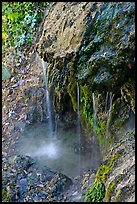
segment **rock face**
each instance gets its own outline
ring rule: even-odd
[[[102,202],[135,202],[135,132],[134,130],[130,132],[129,132],[121,138],[121,140],[111,148],[109,152],[104,159],[103,163],[102,164],[99,168],[96,174],[96,178],[93,185],[90,188],[86,194],[85,199],[85,201],[92,202],[101,201]],[[100,196],[100,200],[99,199],[99,194]]]
[[[62,114],[71,111],[77,111],[77,84],[80,89],[80,113],[81,125],[87,130],[87,134],[91,135],[92,133],[94,117],[93,116],[93,93],[94,93],[97,121],[98,126],[97,129],[100,141],[103,148],[107,145],[108,140],[102,142],[102,136],[108,135],[112,134],[111,140],[114,140],[116,133],[121,131],[124,125],[135,112],[135,56],[135,4],[131,2],[121,2],[117,3],[113,2],[104,2],[99,3],[93,2],[57,2],[50,8],[49,13],[45,20],[42,35],[36,47],[37,51],[41,58],[48,62],[49,66],[47,72],[51,98],[52,98],[53,106],[58,114]]]
[[[77,101],[80,100],[80,117],[81,125],[85,131],[87,136],[91,137],[94,131],[96,132],[101,148],[106,152],[108,148],[115,140],[119,141],[124,127],[126,130],[134,128],[135,104],[135,3],[131,2],[57,2],[51,8],[48,15],[45,20],[41,37],[36,47],[38,53],[40,57],[49,63],[47,73],[50,91],[50,95],[52,100],[52,105],[59,115],[69,112],[77,112]],[[107,167],[104,166],[107,173],[109,167],[112,171],[114,160],[118,161],[115,168],[106,180],[100,180],[99,186],[94,185],[90,191],[91,193],[96,187],[102,190],[103,194],[97,201],[104,199],[104,201],[134,201],[134,194],[129,195],[130,190],[134,192],[134,164],[133,147],[134,142],[132,135],[130,144],[130,137],[127,139],[130,147],[126,148],[126,139],[123,140],[124,147],[116,145],[113,152],[121,151],[119,160],[116,153],[109,158]],[[77,87],[80,91],[80,99],[78,99]],[[126,155],[128,166],[124,160],[124,155]],[[127,171],[129,167],[131,171]],[[131,128],[131,122],[133,125]]]
[[[81,40],[82,40],[86,29],[87,19],[86,19],[90,13],[91,8],[93,3],[81,2],[83,3],[71,2],[59,2],[61,3],[56,3],[51,9],[48,16],[46,18],[44,25],[43,33],[40,39],[38,46],[38,50],[39,54],[44,60],[52,63],[53,59],[64,58],[66,57],[66,55],[72,54],[77,52],[81,44]]]
[[[67,90],[68,83],[74,78],[75,80],[74,62],[76,57],[76,53],[77,53],[79,49],[84,35],[89,14],[93,3],[89,3],[85,2],[81,3],[73,2],[61,2],[55,4],[51,9],[48,16],[47,16],[45,21],[42,35],[38,44],[37,45],[37,50],[41,58],[50,63],[51,65],[48,70],[49,76],[49,81],[51,89],[55,88],[54,89],[54,94],[53,103],[57,111],[61,113],[67,109],[69,109],[69,100],[71,104],[70,96],[71,98],[71,93],[69,94]],[[76,101],[72,99],[73,106]],[[66,101],[68,107],[66,107]]]

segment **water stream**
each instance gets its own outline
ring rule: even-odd
[[[108,92],[107,92],[105,104],[105,113],[107,113],[107,109],[108,97]]]
[[[80,89],[78,83],[77,84],[77,132],[79,144],[79,156],[78,161],[79,169],[79,173],[80,175],[81,163],[81,149],[80,151],[81,147],[81,137],[80,133],[81,135],[80,130]]]
[[[110,124],[110,119],[112,107],[113,97],[114,99],[114,93],[113,95],[111,91],[109,95],[110,96],[109,99],[109,105],[108,118],[107,123],[108,129]]]
[[[93,107],[94,123],[93,130],[94,130],[94,134],[96,134],[96,130],[97,120],[97,111],[96,106],[95,97],[94,93],[92,93]]]
[[[43,73],[45,86],[46,98],[45,109],[46,107],[46,115],[48,120],[48,124],[50,135],[51,138],[53,135],[53,127],[51,113],[50,101],[49,92],[48,84],[47,75],[46,77],[48,63],[46,62],[42,59],[41,58],[42,63]]]

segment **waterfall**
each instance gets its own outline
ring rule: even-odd
[[[110,92],[109,97],[109,105],[108,118],[107,125],[109,129],[110,119],[112,107],[112,104],[114,96],[115,95],[111,93],[113,92]]]
[[[95,134],[96,132],[97,118],[97,112],[96,108],[95,99],[94,93],[92,93],[93,107],[94,123],[94,127],[93,128]]]
[[[79,172],[80,174],[81,164],[81,149],[80,151],[81,147],[81,140],[80,125],[80,89],[78,83],[77,84],[77,127],[78,141],[79,145],[78,143],[79,147],[79,161],[78,162]]]
[[[105,113],[107,113],[107,108],[108,96],[108,92],[107,92],[105,104]]]
[[[48,125],[49,131],[52,136],[53,133],[53,128],[51,115],[51,111],[50,102],[49,93],[48,82],[46,74],[48,65],[49,64],[42,59],[43,74],[44,78],[45,87],[46,97],[46,114],[48,121]]]

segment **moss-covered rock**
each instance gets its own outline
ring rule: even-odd
[[[126,201],[130,202],[135,200],[135,151],[134,144],[135,140],[134,136],[135,132],[131,131],[124,135],[123,136],[121,140],[117,143],[114,144],[109,150],[103,162],[98,169],[96,173],[96,177],[94,182],[85,195],[85,201],[88,202],[88,201],[93,202],[98,201],[99,198],[100,200],[100,188],[96,188],[99,186],[103,183],[105,191],[104,194],[102,192],[102,198],[101,202],[126,202]],[[94,201],[93,199],[94,196]]]

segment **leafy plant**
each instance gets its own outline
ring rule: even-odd
[[[47,2],[2,2],[2,42],[4,47],[5,45],[5,48],[12,47],[20,48],[23,45],[27,45],[27,43],[31,43],[32,41],[38,24],[41,20],[44,15],[42,8],[43,6],[44,8],[47,6]]]
[[[2,59],[3,57],[2,64],[2,78],[3,80],[7,80],[11,75],[10,74],[12,68],[13,70],[13,62],[15,58],[19,57],[18,51],[19,52],[25,51],[23,50],[28,50],[31,46],[37,31],[38,26],[44,16],[44,11],[48,4],[47,2],[2,2]]]

